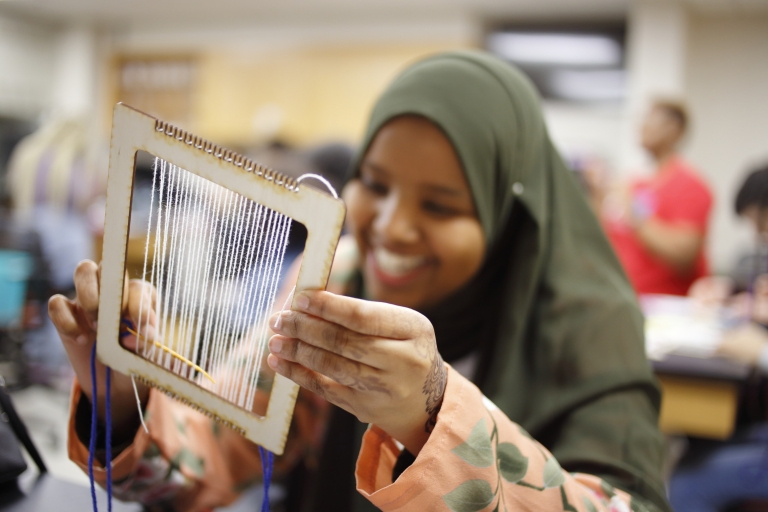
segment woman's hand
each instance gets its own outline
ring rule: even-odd
[[[414,455],[420,452],[435,424],[445,388],[447,372],[437,349],[433,327],[424,316],[410,309],[383,303],[365,301],[318,291],[298,294],[295,302],[299,310],[278,313],[270,319],[270,325],[277,334],[270,339],[268,363],[277,372],[353,414],[362,422],[375,424],[399,441]]]
[[[89,400],[93,400],[90,364],[91,352],[96,341],[96,330],[98,317],[100,269],[94,261],[84,260],[78,264],[74,274],[76,297],[72,301],[61,295],[55,295],[50,298],[48,308],[50,317],[58,332],[83,392]],[[138,414],[131,379],[117,372],[112,372],[111,384],[112,396],[112,416],[116,440],[122,435],[128,435],[138,427]],[[141,292],[146,293],[143,308],[142,322],[149,320],[149,329],[156,324],[154,309],[155,289],[141,280],[128,280],[127,275],[124,281],[123,304],[123,316],[138,326]],[[98,415],[101,420],[105,419],[105,385],[106,367],[97,360]],[[121,339],[122,345],[131,350],[135,348],[137,341],[135,336],[129,335]],[[145,402],[148,396],[149,389],[137,381],[140,398]]]

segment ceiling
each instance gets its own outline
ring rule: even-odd
[[[52,21],[114,24],[127,23],[131,24],[210,21],[217,22],[322,21],[382,20],[386,21],[416,18],[423,20],[472,16],[479,17],[603,17],[623,17],[631,0],[240,0],[0,0],[0,10]]]
[[[620,19],[626,16],[633,0],[213,0],[0,0],[0,11],[38,20],[59,23],[75,23],[94,24],[119,28],[164,24],[205,23],[231,23],[238,25],[253,23],[379,22],[416,21],[424,22],[457,19],[469,19],[482,22],[486,20],[537,20]],[[684,2],[693,12],[713,13],[768,12],[768,0],[659,0]]]

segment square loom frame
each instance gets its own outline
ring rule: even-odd
[[[246,411],[203,388],[122,347],[119,343],[123,286],[137,150],[143,150],[304,224],[308,231],[305,252],[313,257],[303,259],[295,290],[325,289],[345,215],[345,206],[341,200],[307,186],[299,186],[295,180],[260,166],[252,161],[118,102],[114,109],[113,125],[111,138],[99,310],[97,356],[102,363],[126,375],[132,375],[236,430],[249,439],[278,455],[283,453],[299,387],[287,378],[275,373],[266,414],[262,417]]]

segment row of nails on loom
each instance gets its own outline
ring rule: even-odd
[[[235,152],[217,145],[198,136],[194,135],[164,121],[156,120],[155,129],[160,132],[170,137],[183,142],[236,166],[241,167],[248,172],[255,172],[258,176],[262,176],[269,181],[274,181],[276,185],[283,186],[292,191],[298,191],[298,183],[295,179],[291,178],[271,169],[263,167],[254,161]]]

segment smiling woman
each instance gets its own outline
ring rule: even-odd
[[[633,509],[637,512],[668,510],[661,481],[662,439],[657,427],[659,395],[643,352],[642,319],[628,283],[581,191],[549,140],[538,99],[529,81],[510,65],[480,52],[435,55],[405,70],[379,99],[344,192],[351,236],[339,244],[327,291],[303,292],[294,299],[294,310],[277,313],[270,319],[269,367],[306,388],[300,395],[285,453],[275,469],[288,488],[287,510],[343,511],[384,510],[556,510],[585,512]],[[121,452],[112,462],[122,497],[147,502],[170,501],[176,510],[202,511],[232,500],[240,489],[261,477],[256,449],[236,433],[211,427],[210,421],[152,391],[146,401],[149,435],[129,420],[124,422]],[[90,263],[73,304],[61,297],[51,301],[51,313],[67,346],[76,336],[65,319],[98,293],[96,266]],[[79,417],[73,413],[70,454],[83,463],[85,435],[77,436]],[[87,400],[76,385],[73,411]],[[290,277],[277,304],[289,296]]]

